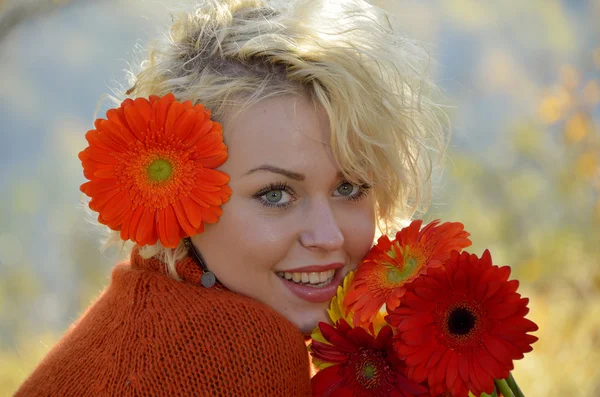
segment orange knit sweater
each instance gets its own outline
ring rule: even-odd
[[[134,248],[129,262],[118,264],[113,271],[111,283],[95,302],[74,324],[17,391],[16,396],[234,396],[280,396],[311,396],[309,361],[303,336],[294,325],[266,305],[227,290],[218,284],[208,290],[200,285],[201,269],[190,257],[177,264],[177,270],[184,282],[173,280],[166,273],[164,264],[155,259],[143,260]]]

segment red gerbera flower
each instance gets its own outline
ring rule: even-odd
[[[164,247],[175,248],[182,238],[202,232],[205,223],[216,223],[222,213],[220,206],[230,198],[231,190],[227,185],[229,178],[226,174],[212,169],[223,164],[227,158],[227,149],[223,142],[221,125],[210,120],[211,112],[200,104],[193,106],[190,100],[180,104],[172,93],[162,97],[152,96],[148,98],[126,99],[119,108],[107,111],[107,120],[99,119],[95,120],[95,129],[87,132],[86,136],[89,146],[79,154],[84,170],[84,176],[90,180],[81,186],[81,191],[91,198],[89,207],[99,213],[98,221],[119,232],[123,240],[134,240],[138,245],[155,244],[159,239]]]
[[[466,397],[469,389],[473,394],[492,393],[495,379],[506,379],[513,368],[513,360],[523,358],[523,353],[531,351],[531,346],[538,338],[526,333],[538,330],[537,325],[524,317],[528,312],[528,300],[516,292],[519,284],[517,280],[508,281],[511,268],[494,266],[489,251],[485,250],[480,260],[476,255],[454,252],[444,268],[430,270],[426,276],[422,276],[409,285],[400,305],[386,317],[387,322],[399,331],[394,338],[394,348],[401,359],[405,359],[409,377],[418,383],[427,379],[432,395],[449,389],[455,397]]]
[[[427,388],[411,381],[405,377],[405,368],[401,361],[396,358],[392,346],[392,330],[390,326],[383,327],[375,337],[362,328],[351,328],[344,319],[340,319],[335,328],[324,322],[319,323],[319,327],[324,338],[328,343],[313,341],[311,345],[311,355],[320,361],[335,364],[318,372],[311,380],[313,388],[313,397],[335,396],[340,397],[352,396],[359,397],[398,397],[429,396]]]
[[[461,223],[448,222],[437,225],[440,221],[436,220],[428,224],[421,230],[422,220],[415,220],[407,227],[397,232],[395,240],[391,241],[385,235],[379,238],[377,243],[362,261],[356,272],[353,286],[347,296],[345,303],[349,309],[355,311],[355,324],[365,325],[371,322],[384,303],[388,311],[395,309],[398,305],[405,291],[404,285],[410,282],[422,274],[426,274],[428,268],[440,267],[450,256],[452,250],[459,250],[470,245],[469,235]]]

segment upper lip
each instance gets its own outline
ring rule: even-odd
[[[318,265],[312,265],[291,269],[284,270],[283,272],[297,273],[298,272],[322,272],[333,269],[339,269],[345,266],[343,265],[345,264],[337,262],[339,263],[334,263]]]

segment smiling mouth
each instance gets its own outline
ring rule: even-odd
[[[335,276],[336,270],[332,269],[322,272],[276,272],[277,276],[286,280],[294,283],[300,285],[316,288],[323,288],[331,283]]]

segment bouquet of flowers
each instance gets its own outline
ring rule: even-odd
[[[461,250],[470,245],[469,235],[461,223],[433,221],[421,229],[422,221],[416,220],[397,233],[393,241],[383,235],[354,272],[348,274],[332,300],[328,312],[332,325],[321,322],[312,334],[312,342],[309,347],[314,365],[320,370],[312,379],[313,396],[471,397],[487,396],[524,397],[511,374],[514,360],[523,358],[537,338],[529,333],[538,330],[537,325],[526,318],[528,300],[516,292],[519,284],[518,280],[509,280],[510,267],[494,265],[488,249],[480,257]]]

